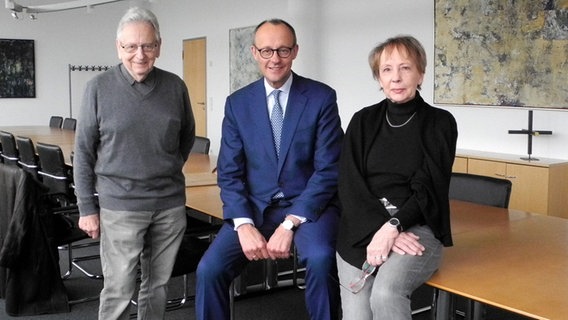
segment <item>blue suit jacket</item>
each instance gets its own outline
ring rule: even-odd
[[[220,187],[225,219],[244,217],[252,218],[257,226],[262,225],[263,219],[262,214],[271,201],[272,196],[281,190],[290,202],[289,213],[305,217],[312,221],[317,220],[319,216],[336,196],[339,158],[343,134],[339,117],[335,91],[325,84],[293,74],[293,80],[288,99],[281,140],[280,159],[276,156],[267,106],[264,83],[262,78],[235,92],[227,98],[222,129],[222,138],[218,164],[218,182]]]

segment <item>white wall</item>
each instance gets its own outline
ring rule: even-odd
[[[152,8],[160,20],[163,40],[162,56],[158,59],[157,66],[182,75],[182,40],[201,37],[207,37],[207,60],[208,129],[214,154],[218,149],[224,100],[229,92],[229,29],[254,25],[266,18],[279,17],[288,20],[296,29],[299,38],[300,52],[293,69],[300,74],[328,83],[337,90],[343,124],[345,128],[353,113],[362,107],[375,103],[383,97],[371,75],[367,62],[367,54],[374,45],[393,35],[410,34],[418,38],[427,50],[429,62],[422,94],[426,101],[432,103],[433,91],[434,12],[433,1],[400,0],[354,0],[350,1],[334,0],[267,0],[263,1],[249,0],[155,0],[151,3],[140,0],[120,2],[95,8],[93,13],[87,14],[85,9],[39,15],[38,21],[13,20],[8,10],[0,9],[0,38],[36,39],[36,73],[37,99],[0,99],[0,126],[27,124],[34,125],[47,123],[49,116],[53,114],[67,115],[69,111],[68,82],[68,65],[112,65],[118,62],[114,47],[115,29],[119,19],[129,5],[138,4]],[[452,112],[458,121],[459,131],[458,148],[510,153],[525,155],[527,136],[508,135],[508,129],[527,129],[527,110],[514,108],[442,106]],[[534,137],[533,156],[568,159],[568,111],[536,110],[534,114],[534,129],[553,130],[553,136]]]

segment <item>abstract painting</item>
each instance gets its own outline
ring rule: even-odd
[[[0,98],[35,98],[36,93],[35,82],[35,65],[34,40],[0,39]]]
[[[434,102],[440,104],[533,107],[552,108],[568,108],[568,36],[568,0],[510,0],[506,1],[490,0],[479,1],[461,0],[435,0],[435,73]]]
[[[258,69],[256,62],[252,56],[250,48],[253,43],[254,26],[232,29],[229,30],[230,55],[230,91],[231,93],[254,81],[259,79],[262,75]]]

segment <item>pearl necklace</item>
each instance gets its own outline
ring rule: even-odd
[[[395,128],[399,128],[404,126],[408,124],[413,118],[416,114],[416,112],[413,113],[408,120],[407,120],[403,123],[399,125],[393,125],[390,121],[388,115],[388,110],[386,113],[386,120],[390,127]]]

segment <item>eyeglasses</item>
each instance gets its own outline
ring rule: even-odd
[[[152,53],[158,47],[158,43],[153,43],[151,44],[144,44],[140,45],[134,44],[129,44],[121,45],[122,48],[128,53],[133,53],[137,52],[140,47],[144,53]]]
[[[358,293],[362,290],[365,285],[367,278],[373,274],[376,270],[376,266],[374,266],[365,261],[362,266],[361,269],[361,274],[355,278],[349,283],[348,287],[343,286],[354,294]]]
[[[277,49],[265,48],[260,49],[256,47],[255,47],[258,52],[259,52],[261,57],[265,59],[270,59],[273,55],[275,51],[279,57],[282,58],[287,58],[291,55],[293,48],[291,47],[282,47]]]

